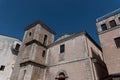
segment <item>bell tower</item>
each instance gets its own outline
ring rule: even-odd
[[[46,63],[47,47],[49,45],[52,43],[53,43],[54,39],[54,34],[56,33],[49,28],[43,23],[39,21],[38,21],[34,23],[25,28],[25,33],[23,41],[22,46],[24,46],[24,48],[21,54],[20,70],[19,72],[18,79],[19,80],[44,80],[45,74],[44,76],[46,65],[47,67]]]

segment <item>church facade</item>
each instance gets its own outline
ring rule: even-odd
[[[55,32],[53,31],[40,21],[38,21],[26,27],[25,32],[24,38],[21,46],[20,51],[18,55],[19,59],[16,63],[17,63],[17,68],[15,65],[15,72],[13,72],[11,79],[12,80],[75,80],[79,78],[79,80],[98,80],[108,75],[106,66],[104,62],[102,50],[96,43],[89,35],[88,33],[84,31],[82,32],[68,35],[64,35],[59,38],[54,42],[54,36]]]

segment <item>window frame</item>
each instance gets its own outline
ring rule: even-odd
[[[21,45],[17,43],[15,46],[15,50],[18,51],[19,51],[19,49]]]
[[[60,54],[65,52],[65,44],[61,44],[63,45],[60,45]]]
[[[120,48],[120,37],[116,37],[118,38],[114,38],[114,42],[115,42],[117,48]]]
[[[46,51],[44,50],[43,50],[42,55],[43,59],[46,55]]]
[[[109,20],[110,27],[112,28],[117,26],[116,21],[115,20],[111,20],[110,22]]]
[[[43,45],[46,45],[47,43],[48,35],[45,34],[43,40]]]
[[[104,23],[105,24],[101,24],[101,29],[102,31],[106,31],[107,29],[107,25]]]

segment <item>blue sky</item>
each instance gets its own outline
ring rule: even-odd
[[[106,14],[110,12],[119,8],[120,8],[120,0],[0,0],[0,34],[17,38],[21,40],[22,40],[24,33],[24,28],[28,25],[36,21],[36,20],[40,20],[46,24],[51,28],[57,33],[56,38],[58,38],[61,34],[70,33],[74,33],[79,32],[85,30],[90,34],[95,41],[99,44],[99,41],[97,36],[96,23],[96,18],[97,18]]]

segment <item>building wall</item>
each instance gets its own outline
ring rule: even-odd
[[[114,43],[114,38],[119,37],[120,37],[120,32],[119,34],[120,30],[120,27],[119,29],[110,31],[111,32],[108,32],[105,34],[100,35],[100,39],[102,39],[101,42],[104,54],[104,58],[107,66],[108,66],[109,73],[112,74],[120,72],[120,66],[119,61],[120,63],[120,59],[119,55],[120,57],[119,51],[120,53],[120,49],[117,48],[115,42]]]
[[[0,70],[0,80],[10,80],[10,77],[14,68],[14,66],[17,56],[17,52],[15,52],[12,50],[12,46],[13,48],[16,44],[15,45],[16,41],[19,45],[21,42],[17,39],[13,38],[0,35],[0,68],[3,64],[5,66],[4,70]]]
[[[88,73],[87,69],[86,68],[86,62],[87,64],[88,60],[82,60],[80,61],[79,61],[68,63],[63,64],[50,67],[49,68],[47,71],[47,73],[46,80],[55,80],[55,78],[59,77],[57,76],[58,72],[62,72],[65,71],[67,73],[66,76],[67,77],[66,80],[78,80],[76,79],[83,80],[94,80],[90,78],[92,77],[88,77],[88,75],[86,75],[91,73]]]
[[[81,39],[82,41],[82,37],[80,36],[78,37],[77,37],[73,39],[67,40],[69,41],[64,41],[49,48],[48,51],[48,56],[49,54],[48,58],[49,56],[48,64],[52,65],[55,64],[61,63],[63,61],[67,61],[74,60],[82,58],[85,58],[84,49],[84,47],[79,46],[84,44],[82,43]],[[60,45],[61,45],[64,44],[65,46],[65,52],[64,53],[60,53]]]
[[[101,80],[102,78],[107,76],[108,74],[107,68],[104,62],[103,55],[101,48],[98,46],[97,48],[96,45],[88,38],[87,38],[88,52],[90,54],[88,54],[90,58],[89,60],[90,60],[91,71],[93,72],[93,77],[97,80]]]
[[[86,79],[87,80],[88,76],[88,74],[90,75],[89,80],[93,80],[91,79],[90,68],[86,66],[89,66],[89,63],[88,58],[86,54],[87,54],[87,53],[86,49],[87,50],[83,41],[84,41],[83,38],[83,36],[78,36],[80,37],[77,37],[64,41],[53,46],[48,49],[48,61],[49,67],[50,65],[48,72],[49,70],[49,74],[47,71],[48,75],[47,73],[48,76],[46,80],[48,80],[49,77],[49,80],[52,80],[56,78],[57,72],[62,71],[62,70],[66,71],[66,72],[68,76],[69,80],[75,80],[79,78],[80,79],[84,79],[82,80]],[[65,51],[64,53],[60,53],[60,45],[61,45],[64,44],[65,46]],[[87,70],[85,69],[88,68]],[[83,74],[85,75],[82,75]],[[80,76],[82,77],[79,77]]]
[[[103,55],[109,72],[109,74],[113,74],[118,73],[120,72],[120,63],[119,65],[120,61],[120,59],[119,55],[120,57],[119,51],[120,53],[120,48],[117,48],[114,40],[115,38],[120,37],[120,14],[116,14],[116,15],[111,16],[103,20],[100,20],[102,21],[96,23],[98,30],[98,32],[101,44],[103,51]],[[111,27],[109,22],[112,20],[116,20],[115,21],[117,25],[118,26],[113,27],[113,28]],[[107,27],[107,30],[103,31],[102,32],[101,25],[103,24],[105,23]]]
[[[90,40],[85,35],[86,34],[82,34],[77,36],[75,35],[73,35],[77,37],[73,37],[67,40],[66,41],[62,39],[63,41],[54,45],[48,49],[48,58],[47,63],[49,67],[47,70],[46,75],[47,75],[46,80],[53,80],[57,77],[57,73],[61,71],[61,72],[64,71],[66,72],[66,76],[69,77],[65,79],[68,80],[66,79],[70,80],[78,80],[76,79],[83,80],[94,80],[98,79],[96,75],[98,74],[92,71],[95,70],[96,70],[92,65],[94,64],[91,61],[92,54],[91,53],[91,48],[94,48],[97,53],[99,54],[101,59],[104,60],[101,58],[103,58],[101,54],[102,54],[102,53],[99,48],[97,48],[95,44]],[[65,45],[65,51],[64,53],[60,53],[60,45],[64,45],[63,44]],[[101,70],[102,70],[102,68],[98,68]],[[103,71],[106,73],[107,73],[107,71]],[[102,76],[97,76],[100,77]]]

